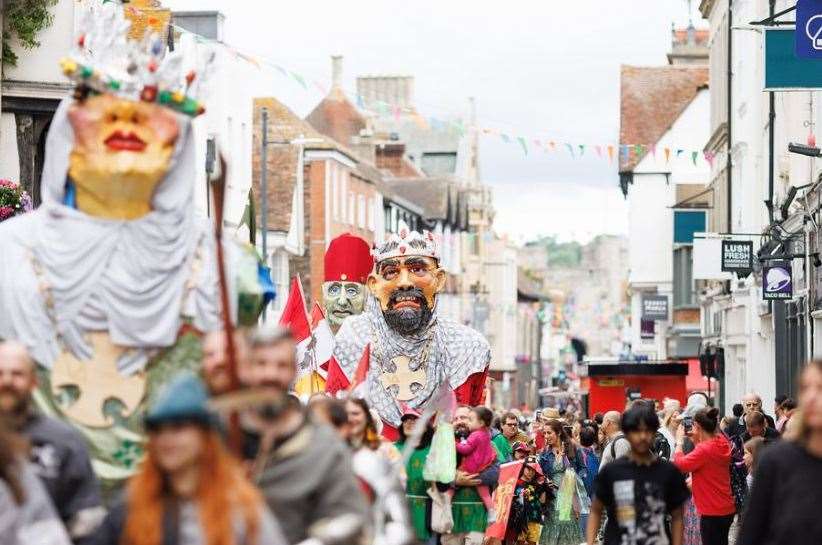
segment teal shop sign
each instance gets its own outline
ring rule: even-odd
[[[766,28],[764,33],[765,74],[764,91],[796,91],[818,89],[822,89],[822,59],[797,58],[795,50],[795,40],[794,29]]]

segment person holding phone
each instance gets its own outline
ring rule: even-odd
[[[736,506],[731,489],[729,465],[731,458],[731,445],[727,438],[719,431],[718,420],[718,409],[705,407],[695,412],[690,428],[690,432],[686,432],[687,418],[683,418],[682,424],[677,430],[674,463],[682,472],[692,474],[692,487],[694,502],[700,518],[700,533],[703,545],[728,545],[729,531],[736,512]],[[695,447],[688,455],[683,452],[686,435],[693,440]]]

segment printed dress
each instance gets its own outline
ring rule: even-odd
[[[584,540],[577,517],[572,512],[569,520],[562,520],[560,512],[562,501],[558,494],[553,506],[548,512],[546,516],[540,539],[540,545],[578,545]],[[570,465],[565,457],[554,456],[553,453],[547,453],[550,455],[541,457],[540,462],[544,473],[558,488],[560,487],[566,470]],[[587,497],[582,486],[582,494]]]

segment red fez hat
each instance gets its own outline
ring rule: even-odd
[[[346,281],[364,284],[373,267],[374,262],[369,244],[360,237],[345,233],[332,240],[324,256],[325,281]]]

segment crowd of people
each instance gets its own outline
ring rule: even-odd
[[[648,544],[695,545],[780,545],[822,542],[822,523],[814,511],[822,502],[822,361],[810,362],[800,379],[798,399],[776,398],[773,416],[765,413],[760,397],[750,393],[733,409],[733,416],[722,418],[705,395],[693,394],[683,408],[677,400],[634,400],[625,409],[583,418],[578,411],[494,412],[485,407],[457,406],[445,418],[404,407],[396,443],[382,437],[382,422],[366,401],[352,394],[344,399],[316,394],[304,404],[289,392],[296,373],[294,340],[286,329],[272,328],[234,336],[244,394],[232,393],[225,334],[215,333],[204,339],[202,375],[184,374],[171,381],[152,402],[144,418],[146,440],[142,464],[120,489],[105,499],[79,432],[36,409],[37,371],[24,346],[11,341],[0,345],[0,544],[184,545],[407,544],[477,545],[488,542],[485,531],[502,519],[504,536],[495,539],[508,545]],[[431,479],[428,466],[434,452],[441,453],[444,437],[454,445],[453,480]],[[503,466],[521,461],[514,487],[494,496]]]

